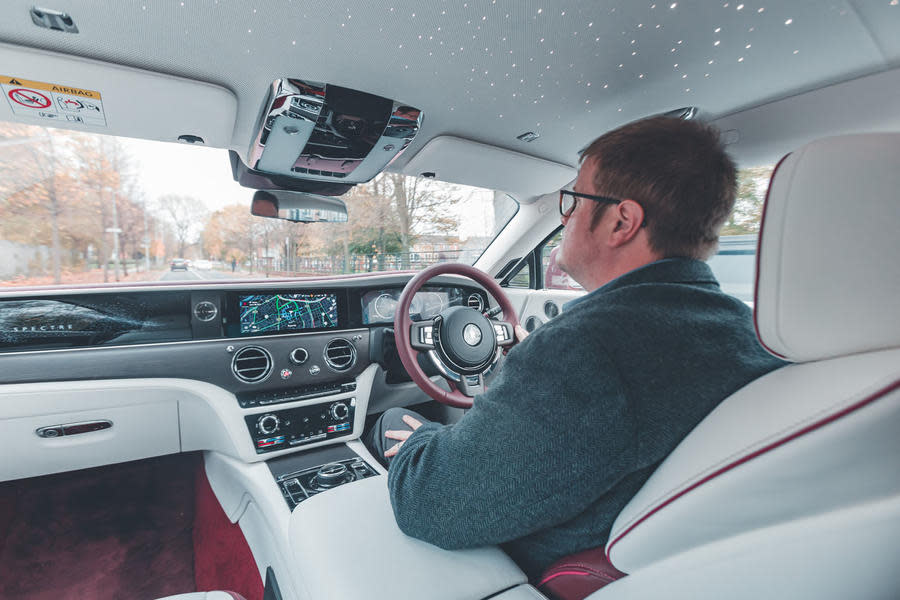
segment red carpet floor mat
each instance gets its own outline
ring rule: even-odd
[[[100,468],[0,483],[0,597],[4,600],[147,600],[195,590],[192,530],[194,518],[194,479],[202,459],[199,454],[182,454]]]
[[[264,591],[263,582],[250,549],[239,525],[229,520],[215,496],[211,488],[202,465],[199,464],[195,481],[195,519],[193,533],[195,561],[195,577],[197,591],[226,590],[239,593],[247,600],[262,600]]]

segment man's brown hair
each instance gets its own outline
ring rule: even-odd
[[[594,183],[596,194],[635,201],[643,207],[650,248],[664,257],[689,257],[703,260],[709,257],[717,247],[718,233],[734,206],[736,194],[736,168],[720,140],[718,130],[703,123],[667,117],[654,117],[627,124],[596,139],[582,154],[582,161],[590,159],[599,161]],[[594,209],[592,228],[596,226],[608,205],[597,203]]]

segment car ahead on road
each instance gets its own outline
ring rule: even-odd
[[[210,270],[213,266],[211,261],[206,259],[200,259],[193,262],[193,267],[200,270]]]
[[[889,141],[900,128],[900,2],[896,0],[648,0],[448,0],[219,2],[213,0],[126,2],[4,0],[0,10],[0,261],[55,274],[59,287],[2,287],[0,312],[0,597],[158,598],[198,590],[231,589],[251,599],[580,599],[592,578],[613,580],[590,600],[726,598],[793,600],[900,598],[897,541],[900,536],[900,335],[896,317],[899,143]],[[551,263],[561,189],[571,190],[583,151],[594,138],[629,122],[655,115],[701,119],[716,126],[743,173],[732,231],[760,236],[724,241],[712,263],[724,286],[755,307],[761,340],[794,362],[728,397],[663,463],[645,465],[653,474],[587,556],[530,582],[493,537],[483,547],[456,552],[405,536],[394,518],[384,469],[361,442],[366,426],[390,407],[410,406],[447,426],[465,418],[465,411],[429,400],[465,397],[497,417],[497,439],[538,469],[549,443],[596,451],[599,460],[619,460],[646,441],[635,424],[635,444],[613,453],[589,436],[604,429],[589,421],[554,439],[512,440],[506,424],[522,417],[552,423],[563,410],[579,413],[561,392],[534,415],[479,404],[482,374],[505,376],[501,343],[513,341],[502,324],[480,339],[491,349],[477,366],[446,362],[442,328],[455,315],[535,322],[562,318],[583,291]],[[496,502],[528,506],[515,528],[545,528],[540,508],[562,506],[562,490],[599,471],[590,463],[553,474],[532,497],[516,490],[523,477],[497,459],[483,474],[511,486]],[[478,482],[445,483],[446,501],[422,507],[451,534],[475,519],[504,528],[480,497]],[[224,261],[224,272],[159,273],[110,268],[109,256],[143,256],[158,269],[176,252]],[[608,357],[642,376],[662,354],[649,346],[641,354]],[[850,152],[811,145],[844,134],[865,134]],[[771,181],[752,170],[781,164],[764,211],[756,201]],[[665,422],[692,399],[674,395],[654,421]],[[584,364],[568,375],[593,394],[592,366]],[[452,270],[423,283],[425,259]],[[559,365],[550,355],[545,368],[522,376],[539,378]],[[178,257],[170,268],[189,271],[189,261]],[[687,343],[706,342],[701,329]]]

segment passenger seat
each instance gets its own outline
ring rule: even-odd
[[[226,591],[210,591],[208,592],[195,592],[175,595],[157,599],[158,600],[245,600],[243,596],[234,592]]]

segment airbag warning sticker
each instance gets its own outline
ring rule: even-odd
[[[103,127],[107,125],[100,92],[51,83],[38,82],[0,74],[0,86],[9,105],[15,115],[36,118],[48,121],[66,122],[71,125],[77,123]]]

